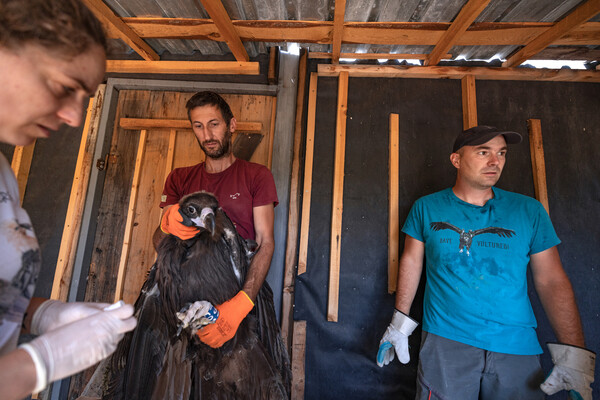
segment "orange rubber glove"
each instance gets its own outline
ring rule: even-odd
[[[196,332],[202,342],[213,348],[219,348],[234,336],[241,322],[254,307],[254,303],[244,291],[240,291],[231,299],[220,305],[217,305],[216,308],[219,312],[219,316],[214,324],[209,324]]]
[[[165,211],[162,217],[160,226],[162,231],[167,234],[171,234],[183,240],[187,240],[193,238],[200,230],[198,227],[190,227],[183,225],[183,217],[179,211],[179,204],[174,204]]]

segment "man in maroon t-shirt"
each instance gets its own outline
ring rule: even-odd
[[[264,166],[238,159],[233,155],[231,139],[236,127],[236,121],[229,106],[221,96],[212,92],[200,92],[191,97],[186,106],[193,131],[202,149],[206,155],[206,161],[195,166],[174,169],[168,177],[164,188],[160,206],[164,209],[161,225],[156,231],[153,240],[156,247],[165,234],[173,234],[184,240],[193,237],[197,232],[197,228],[184,226],[178,210],[178,202],[184,195],[202,190],[215,194],[221,206],[232,220],[241,236],[247,239],[254,239],[260,247],[253,258],[241,291],[229,301],[216,306],[220,313],[216,323],[204,327],[197,333],[201,340],[212,347],[220,347],[234,336],[241,322],[252,309],[258,293],[266,278],[274,250],[274,208],[278,202],[274,181],[271,172]]]

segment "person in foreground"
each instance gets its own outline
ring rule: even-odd
[[[217,197],[220,206],[234,223],[239,234],[245,239],[255,240],[258,246],[258,250],[252,259],[246,279],[240,292],[230,300],[216,307],[219,312],[219,317],[216,322],[201,329],[197,334],[205,344],[215,348],[220,347],[234,336],[241,322],[253,308],[259,291],[265,282],[274,250],[274,208],[278,202],[274,180],[270,171],[264,166],[238,159],[234,156],[232,146],[232,135],[236,128],[236,121],[227,102],[217,93],[207,91],[197,93],[187,102],[188,117],[199,144],[206,156],[206,161],[190,167],[178,168],[172,171],[166,180],[160,206],[164,208],[162,221],[154,236],[155,248],[166,234],[172,234],[184,240],[194,237],[200,229],[183,225],[177,202],[185,195],[203,190],[212,193]]]
[[[406,236],[404,249],[400,263],[394,315],[381,341],[376,361],[380,367],[392,361],[395,352],[400,362],[409,363],[408,337],[419,324],[408,316],[421,278],[424,256],[427,264],[422,336],[417,379],[417,399],[544,399],[544,393],[552,394],[564,389],[574,398],[592,400],[591,384],[594,379],[595,353],[586,349],[580,318],[571,284],[562,266],[557,249],[559,241],[546,211],[536,199],[495,188],[506,161],[507,144],[521,143],[520,133],[503,131],[487,126],[479,126],[462,131],[456,139],[450,159],[457,172],[455,186],[418,199],[413,206],[402,229]],[[534,285],[558,341],[547,344],[554,363],[553,372],[544,380],[538,356],[542,351],[535,332],[536,320],[528,297],[526,272],[529,263]]]
[[[113,352],[124,333],[134,328],[136,324],[131,305],[118,304],[109,308],[109,304],[97,303],[65,303],[60,301],[32,298],[41,263],[39,247],[28,214],[20,207],[17,181],[6,158],[0,153],[0,385],[3,399],[19,399],[45,388],[48,383],[71,375],[93,365]],[[100,24],[90,11],[77,0],[0,0],[0,130],[0,142],[18,147],[30,144],[36,139],[48,137],[64,123],[74,127],[81,124],[84,102],[94,93],[104,74],[106,51],[106,40]],[[38,335],[35,339],[16,348],[20,332]]]

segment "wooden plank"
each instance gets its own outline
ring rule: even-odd
[[[541,202],[549,215],[549,206],[546,179],[546,174],[544,153],[542,136],[541,123],[540,119],[529,119],[527,122],[529,133],[529,137],[534,186],[536,199]]]
[[[128,44],[132,49],[146,60],[151,61],[155,61],[160,59],[159,55],[125,23],[101,0],[82,0],[88,7],[111,32],[117,32],[118,37]]]
[[[306,321],[295,321],[294,324],[293,334],[292,357],[291,367],[292,371],[292,377],[291,400],[304,400],[305,382],[305,361],[306,339]]]
[[[588,0],[579,6],[568,15],[543,33],[533,39],[524,47],[508,58],[503,64],[504,67],[514,67],[520,65],[534,55],[553,43],[562,36],[593,17],[600,12],[600,0]]]
[[[600,82],[600,73],[592,70],[570,70],[566,69],[554,70],[550,69],[510,68],[464,67],[454,67],[434,66],[430,67],[414,66],[401,66],[345,65],[338,65],[318,64],[318,76],[337,76],[342,72],[346,72],[353,77],[419,78],[434,79],[461,79],[466,75],[471,74],[477,79],[485,80],[548,81],[579,82]]]
[[[281,329],[284,342],[289,347],[291,341],[290,330],[293,330],[293,316],[294,294],[298,237],[299,226],[298,221],[300,208],[299,207],[300,164],[301,158],[300,151],[303,133],[302,128],[304,109],[306,85],[307,58],[308,52],[304,48],[300,56],[298,68],[298,73],[294,135],[290,188],[286,246],[285,251],[285,259],[283,279]]]
[[[340,266],[343,202],[343,193],[345,158],[346,126],[347,110],[348,78],[348,72],[341,72],[338,79],[338,98],[336,122],[336,132],[334,174],[333,189],[331,233],[331,240],[330,261],[329,282],[328,301],[327,320],[337,322],[338,316]]]
[[[399,53],[340,53],[339,59],[367,59],[371,60],[376,59],[410,59],[423,60],[427,58],[429,54],[421,54]],[[316,59],[332,59],[332,53],[321,52],[310,52],[309,58]],[[452,59],[452,54],[446,54],[441,58],[446,59]]]
[[[201,0],[201,2],[215,24],[219,32],[224,39],[237,61],[244,62],[249,62],[249,57],[239,36],[228,14],[220,0]]]
[[[446,54],[456,42],[458,37],[462,35],[473,22],[486,7],[491,0],[470,0],[463,7],[447,31],[442,36],[435,46],[433,50],[427,58],[424,63],[425,66],[433,66],[438,64],[444,54]]]
[[[277,67],[276,69],[277,64],[278,48],[277,46],[272,46],[269,50],[269,64],[267,77],[269,85],[273,85],[277,84]]]
[[[352,44],[423,45],[436,45],[451,25],[447,22],[345,22],[342,42]],[[232,20],[233,24],[242,41],[265,42],[286,42],[332,44],[333,21],[251,20]],[[143,38],[194,39],[217,41],[224,41],[211,19],[135,17],[121,19],[138,35]],[[523,45],[553,26],[553,22],[475,22],[454,43],[459,46],[503,45]],[[552,45],[599,45],[600,22],[586,22],[558,39]],[[109,30],[107,34],[114,39],[120,37]]]
[[[120,118],[119,122],[119,126],[124,129],[131,130],[140,130],[144,129],[148,130],[163,129],[191,130],[191,125],[189,120],[185,119],[133,118]],[[237,121],[236,132],[255,133],[262,133],[262,122],[257,122]]]
[[[100,117],[105,95],[106,85],[99,85],[94,97],[90,99],[88,106],[77,160],[72,185],[62,236],[50,298],[67,301],[75,259],[82,219],[83,208],[86,198],[90,174],[93,167],[93,157],[97,140]]]
[[[340,57],[344,26],[345,12],[346,4],[346,0],[335,0],[334,19],[333,25],[332,40],[332,63],[338,63]]]
[[[390,114],[389,141],[389,209],[388,232],[388,291],[390,294],[396,292],[397,279],[399,268],[400,223],[399,218],[399,114]]]
[[[132,182],[125,230],[117,277],[116,287],[114,301],[122,300],[127,261],[131,244],[131,239],[133,227],[133,221],[135,216],[138,191],[141,173],[141,167],[144,156],[148,130],[141,130],[137,151],[134,173]]]
[[[268,159],[268,163],[267,165],[270,170],[272,166],[274,138],[275,134],[276,118],[277,102],[273,101],[271,112],[271,117],[269,133]]]
[[[472,127],[477,126],[477,114],[476,91],[476,86],[475,79],[473,75],[466,75],[461,79],[462,97],[463,123],[463,129],[468,129]]]
[[[16,146],[14,150],[11,165],[11,167],[16,177],[19,191],[20,203],[22,206],[25,193],[32,160],[36,142],[34,139],[33,143],[26,146]]]
[[[259,75],[259,62],[217,61],[153,61],[131,60],[107,60],[106,65],[106,73],[137,73],[148,74],[152,73],[163,74],[210,74],[221,75],[225,74],[236,75]]]
[[[310,78],[309,95],[307,113],[307,130],[304,171],[304,185],[302,201],[302,215],[300,233],[300,237],[298,261],[298,275],[305,273],[307,269],[307,255],[309,231],[310,213],[312,189],[312,181],[313,167],[316,108],[317,86],[318,76],[316,72],[312,72]]]

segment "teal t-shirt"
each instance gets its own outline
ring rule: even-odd
[[[453,340],[487,350],[501,353],[527,355],[542,353],[535,331],[537,324],[528,296],[526,273],[530,255],[546,250],[560,243],[548,215],[542,205],[532,198],[493,187],[494,197],[483,206],[473,205],[460,200],[450,188],[418,199],[411,209],[402,231],[425,244],[426,270],[426,283],[424,303],[423,330]]]

